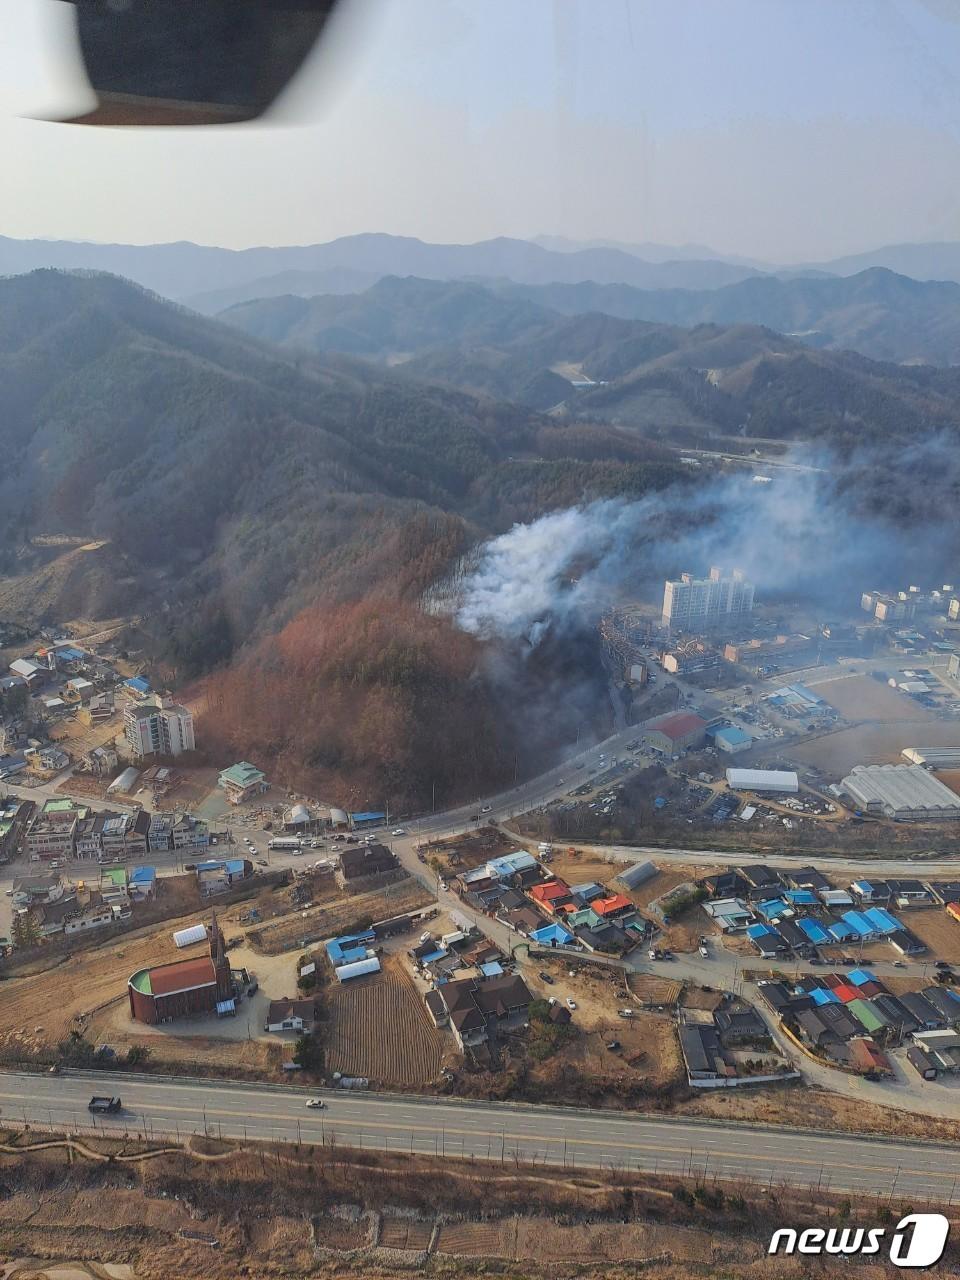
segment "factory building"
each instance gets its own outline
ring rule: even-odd
[[[731,768],[726,770],[726,782],[731,789],[758,792],[774,792],[795,794],[800,790],[797,772],[754,769]]]
[[[695,579],[691,573],[683,573],[679,579],[665,581],[662,611],[662,624],[672,631],[698,632],[735,624],[750,616],[754,606],[754,586],[745,580],[741,570],[734,570],[730,577],[724,577],[722,568],[712,567],[707,579]]]
[[[924,765],[936,769],[955,769],[960,768],[960,746],[939,746],[935,747],[910,747],[902,750],[901,755],[911,764]]]
[[[233,985],[222,933],[214,915],[209,931],[209,954],[164,964],[135,972],[128,981],[128,994],[131,1016],[134,1020],[153,1025],[189,1015],[231,1011],[227,1007],[233,1005]]]
[[[842,788],[864,812],[884,816],[899,821],[940,821],[960,818],[960,797],[919,764],[907,765],[859,765],[841,782]]]
[[[750,734],[736,726],[726,725],[707,730],[709,737],[717,749],[728,754],[735,754],[750,748],[753,740]]]
[[[671,755],[685,749],[702,746],[705,742],[707,723],[700,717],[690,712],[680,712],[660,717],[642,725],[642,735],[645,741],[653,747]]]

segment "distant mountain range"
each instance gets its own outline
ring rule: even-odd
[[[821,348],[855,350],[873,359],[902,363],[923,362],[944,365],[960,363],[960,284],[943,281],[918,281],[875,266],[852,276],[782,279],[772,276],[758,277],[713,290],[640,290],[622,285],[598,285],[590,282],[541,286],[494,285],[505,296],[532,301],[568,315],[596,311],[620,317],[688,326],[705,323],[762,325],[802,339],[806,344]]]
[[[797,339],[753,323],[679,325],[654,323],[593,310],[567,316],[536,301],[583,289],[589,297],[598,286],[487,289],[473,283],[386,278],[361,295],[307,299],[289,297],[244,304],[224,312],[222,319],[260,338],[309,352],[344,352],[397,363],[405,375],[576,419],[599,420],[666,439],[715,433],[852,443],[883,439],[910,440],[927,427],[956,429],[960,423],[960,370],[878,363],[847,351],[815,350]],[[748,285],[785,291],[813,289],[823,283],[851,293],[893,290],[887,309],[895,318],[898,291],[949,290],[958,322],[960,285],[926,286],[885,273],[867,273],[868,280],[809,282],[748,281]],[[651,295],[629,290],[621,300],[632,304]],[[841,309],[840,293],[819,303]]]
[[[720,254],[706,246],[604,241],[579,242],[545,235],[532,242],[504,237],[468,244],[433,244],[415,238],[374,233],[343,237],[326,243],[233,250],[184,242],[141,246],[0,238],[0,274],[13,275],[47,267],[111,272],[211,316],[241,302],[289,294],[304,296],[360,292],[385,276],[417,276],[425,279],[512,283],[525,286],[570,285],[621,286],[656,293],[681,290],[699,294],[765,278],[808,283],[834,276],[852,276],[877,266],[917,280],[960,282],[960,243],[896,245],[822,263],[776,265]],[[705,301],[657,300],[656,318],[690,322],[686,317],[780,323],[749,308],[761,300],[774,317],[800,312],[801,318],[790,329],[813,328],[829,330],[828,342],[844,343],[851,328],[833,315],[823,324],[817,320],[819,302],[805,303],[798,291],[774,308],[781,295],[771,291],[728,295],[716,313]],[[889,347],[890,359],[914,358],[900,353],[908,344],[899,340]],[[880,356],[885,349],[881,343],[863,349]],[[648,313],[635,303],[632,313]],[[815,321],[802,318],[808,308]],[[861,322],[853,333],[870,328]]]

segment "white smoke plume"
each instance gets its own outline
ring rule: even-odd
[[[529,641],[533,646],[548,627],[587,626],[609,605],[623,598],[658,602],[664,579],[687,569],[704,575],[711,564],[741,568],[757,586],[759,599],[798,597],[846,613],[857,607],[862,590],[902,585],[900,575],[933,585],[937,574],[952,573],[954,544],[951,522],[934,505],[926,520],[904,529],[881,513],[863,515],[858,479],[866,464],[876,472],[876,460],[838,463],[828,456],[821,471],[779,471],[771,484],[755,484],[749,474],[698,480],[637,500],[603,500],[549,514],[528,524],[520,524],[485,544],[460,587],[456,618],[462,629],[486,637]],[[951,472],[956,473],[956,449],[949,459]],[[940,445],[930,441],[925,461]]]

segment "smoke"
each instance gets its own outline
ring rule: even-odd
[[[537,644],[548,629],[578,629],[592,625],[605,608],[625,598],[659,603],[663,580],[687,569],[701,575],[713,564],[740,568],[757,587],[758,601],[799,600],[818,608],[848,614],[856,610],[862,590],[919,582],[928,586],[955,579],[956,536],[947,512],[954,508],[959,483],[955,442],[934,438],[893,455],[866,450],[842,460],[829,453],[809,459],[805,470],[773,469],[771,483],[756,483],[748,473],[711,477],[697,472],[689,481],[637,500],[599,500],[520,524],[485,544],[460,587],[456,618],[460,628],[479,636]]]

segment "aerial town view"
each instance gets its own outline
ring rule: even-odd
[[[873,10],[762,0],[612,5],[398,0],[195,1],[4,0],[0,130],[15,178],[0,224],[0,1280],[395,1280],[402,1275],[523,1280],[797,1280],[960,1272],[960,425],[960,225],[956,195],[960,21],[934,0],[905,0]]]

